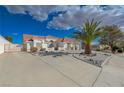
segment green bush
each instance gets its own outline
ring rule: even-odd
[[[121,48],[119,48],[118,51],[118,53],[123,53],[123,49]]]
[[[112,48],[113,52],[114,50],[118,50],[120,48],[117,46],[113,46]]]
[[[40,51],[45,51],[45,48],[41,48]]]
[[[112,52],[115,53],[117,50],[118,52],[119,47],[117,46],[113,46],[112,48]]]
[[[96,49],[96,51],[100,51],[100,49]]]

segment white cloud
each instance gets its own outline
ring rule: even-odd
[[[28,6],[24,5],[7,5],[9,6],[5,6],[10,13],[17,14],[29,14],[30,15],[35,19],[39,21],[42,21],[47,19],[48,18],[48,14],[52,12],[65,10],[60,6],[50,5],[26,5]]]
[[[105,25],[109,25],[116,24],[122,27],[124,24],[124,6],[81,6],[66,6],[59,5],[61,6],[53,5],[40,5],[42,6],[36,5],[29,5],[25,6],[15,5],[17,6],[13,5],[15,6],[5,6],[10,13],[19,14],[27,14],[27,13],[33,17],[35,19],[42,22],[42,21],[47,19],[49,14],[49,13],[59,11],[66,11],[66,13],[62,14],[61,14],[58,16],[53,18],[53,20],[48,23],[48,27],[50,28],[61,29],[69,29],[73,27],[78,27],[82,25],[87,19],[92,19],[94,18],[95,20],[102,21],[102,24]]]
[[[93,18],[98,21],[102,21],[102,25],[109,25],[116,24],[122,26],[124,25],[124,14],[123,9],[124,11],[124,6],[84,6],[81,8],[77,9],[76,7],[81,7],[79,6],[73,6],[73,11],[68,11],[64,14],[60,16],[56,17],[50,22],[49,22],[48,26],[55,28],[68,29],[66,28],[73,27],[78,27],[82,25],[87,19],[93,19]]]

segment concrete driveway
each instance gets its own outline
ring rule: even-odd
[[[86,86],[92,86],[92,84],[95,80],[98,74],[99,74],[100,68],[92,66],[92,65],[84,63],[80,61],[73,59],[72,58],[68,56],[58,57],[55,58],[55,57],[48,56],[44,57],[34,56],[30,54],[26,53],[7,53],[0,55],[0,86],[57,86],[55,87],[64,86]]]
[[[36,56],[26,53],[5,53],[1,55],[0,56],[0,86],[23,86],[21,87],[30,86],[41,86],[47,87],[45,86],[55,87],[53,86],[60,87],[68,87],[91,86],[124,86],[124,58],[119,56],[113,56],[111,60],[106,64],[104,65],[102,69],[98,67],[94,66],[78,60],[70,56],[66,56],[64,55],[59,57],[45,56]]]

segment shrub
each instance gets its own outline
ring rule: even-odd
[[[45,48],[41,48],[40,51],[45,51]]]
[[[122,47],[121,49],[120,47],[118,50],[118,53],[122,53],[123,51]]]
[[[106,47],[102,50],[108,50],[109,48],[110,47]]]
[[[58,47],[55,47],[54,50],[58,50]]]
[[[112,49],[114,50],[118,50],[120,48],[117,46],[113,46]]]
[[[112,52],[114,53],[120,48],[117,46],[113,46],[112,48]]]
[[[37,50],[37,47],[33,47],[29,50],[31,50],[31,52],[37,52],[38,48]]]
[[[96,49],[96,51],[100,51],[100,49]]]

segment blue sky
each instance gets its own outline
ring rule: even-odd
[[[66,37],[70,36],[71,33],[75,31],[75,30],[72,29],[68,30],[64,31],[66,30],[57,29],[59,30],[53,29],[51,27],[51,29],[47,27],[48,22],[52,19],[53,16],[56,16],[60,13],[53,13],[49,15],[48,19],[42,22],[39,21],[32,18],[32,16],[28,15],[19,14],[15,14],[9,13],[5,7],[1,6],[0,7],[0,33],[4,36],[12,36],[13,38],[13,43],[17,43],[21,44],[23,42],[22,39],[22,35],[25,34],[41,35],[47,36],[45,35],[51,35],[59,37]]]
[[[93,19],[93,18],[98,21],[102,21],[102,25],[110,25],[114,24],[119,25],[122,29],[123,32],[124,20],[124,6],[42,6],[30,6],[32,5],[25,6],[21,6],[17,5],[15,6],[0,6],[0,34],[2,34],[4,36],[12,36],[14,40],[13,43],[22,43],[22,34],[26,34],[43,35],[51,35],[59,37],[66,37],[71,36],[71,35],[75,30],[79,29],[82,24],[88,19]]]

